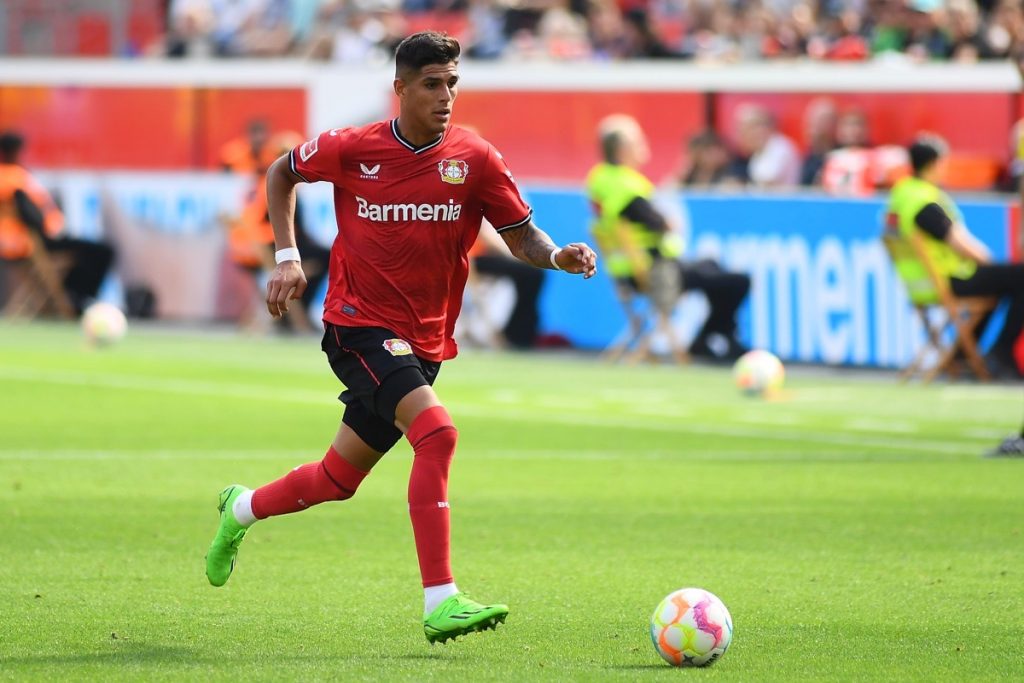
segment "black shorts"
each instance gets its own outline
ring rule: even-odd
[[[391,330],[378,327],[346,327],[326,323],[322,347],[335,374],[347,388],[338,397],[346,406],[343,420],[368,446],[381,453],[389,451],[403,435],[394,424],[396,407],[403,397],[420,386],[433,386],[442,363],[422,359],[414,354],[409,344]]]

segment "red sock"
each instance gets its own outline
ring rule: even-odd
[[[332,445],[328,450],[322,461],[309,463],[297,467],[283,477],[255,490],[251,502],[253,514],[257,519],[296,512],[329,500],[344,500],[352,497],[367,473],[357,469],[338,454]]]
[[[410,425],[407,436],[414,449],[414,457],[408,490],[408,501],[423,585],[429,587],[453,582],[450,560],[450,511],[447,498],[447,485],[449,468],[456,446],[457,432],[444,406],[434,406],[422,412]]]

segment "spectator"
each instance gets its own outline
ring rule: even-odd
[[[35,247],[30,232],[40,235],[45,251],[55,253],[70,253],[73,263],[62,283],[73,306],[79,314],[94,300],[114,259],[114,250],[106,244],[69,237],[65,234],[64,216],[46,190],[19,162],[25,140],[19,133],[10,131],[0,134],[0,259],[15,261],[30,258]]]
[[[270,144],[271,136],[269,124],[264,118],[253,118],[247,124],[245,136],[235,138],[224,144],[220,151],[220,162],[223,170],[241,174],[259,173],[261,169],[267,169],[279,154],[278,150]]]
[[[470,253],[474,272],[483,275],[510,279],[516,291],[516,298],[511,314],[502,331],[503,338],[514,348],[527,349],[533,347],[536,341],[539,323],[538,302],[545,276],[542,270],[529,266],[513,256],[505,243],[490,224],[484,221],[476,243]]]
[[[274,238],[268,213],[266,189],[266,173],[271,164],[303,141],[300,134],[290,131],[271,134],[265,119],[254,119],[247,125],[247,138],[230,141],[222,150],[222,162],[226,171],[233,172],[245,178],[248,184],[245,203],[237,216],[227,220],[228,234],[228,252],[232,261],[255,278],[273,264]],[[327,275],[330,251],[310,238],[305,228],[301,204],[296,202],[294,220],[298,247],[303,256],[302,265],[309,284],[302,296],[303,310],[308,309]],[[250,310],[243,312],[243,318],[251,319],[252,305],[255,300],[249,302]],[[282,318],[281,324],[289,324],[289,318]]]
[[[837,148],[827,154],[821,177],[821,185],[827,191],[834,194],[850,196],[866,196],[881,188],[891,188],[895,182],[909,173],[909,162],[905,147],[893,145],[871,146],[867,116],[861,109],[850,109],[841,114],[837,122],[836,137]]]
[[[828,98],[816,98],[809,103],[805,111],[804,119],[805,141],[807,152],[804,158],[801,169],[801,185],[808,186],[820,184],[821,172],[824,165],[826,155],[836,146],[836,134],[837,114],[834,102]]]
[[[544,55],[559,60],[576,60],[589,58],[592,54],[588,38],[586,21],[579,15],[570,10],[567,3],[558,3],[547,10],[541,18],[538,25],[538,40]]]
[[[801,167],[799,156],[795,145],[789,138],[777,131],[774,119],[770,112],[759,105],[746,104],[740,106],[736,112],[737,143],[740,151],[747,159],[747,173],[751,184],[762,188],[777,188],[792,187],[799,184]]]
[[[666,46],[656,34],[647,11],[641,8],[633,8],[625,14],[625,30],[633,47],[628,57],[647,59],[682,58],[682,54]]]
[[[631,56],[636,46],[631,36],[627,33],[624,19],[618,5],[612,0],[595,0],[591,4],[588,14],[589,32],[593,54],[596,58],[608,60],[619,60]]]
[[[869,127],[867,117],[864,111],[855,108],[847,110],[840,114],[836,122],[835,139],[837,148],[865,148],[870,147],[869,134]]]
[[[735,162],[724,141],[712,130],[707,130],[692,137],[687,144],[687,164],[680,174],[678,182],[681,187],[694,188],[742,184],[743,180],[737,173]]]
[[[507,42],[505,34],[505,14],[504,9],[497,0],[469,0],[468,18],[471,29],[471,37],[467,55],[476,59],[495,59],[500,58],[505,50]]]
[[[154,48],[160,53],[172,58],[189,57],[210,57],[214,51],[212,33],[215,20],[210,0],[172,0],[168,13],[168,30],[162,41]]]
[[[907,10],[907,29],[904,50],[913,57],[921,61],[925,61],[944,58],[949,52],[950,44],[947,32],[938,24],[945,19],[943,4],[943,0],[910,0]]]
[[[999,0],[990,13],[987,24],[982,32],[982,37],[985,47],[985,56],[996,59],[1012,57],[1017,46],[1024,44],[1024,15],[1019,0]]]
[[[979,31],[980,24],[978,8],[973,0],[951,0],[947,8],[948,18],[949,47],[946,55],[951,61],[965,63],[973,63],[991,56],[989,48]]]

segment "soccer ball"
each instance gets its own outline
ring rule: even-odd
[[[682,667],[702,667],[711,665],[725,653],[731,642],[733,631],[732,619],[726,607],[714,594],[699,588],[683,588],[670,594],[661,601],[651,618],[650,631],[652,642],[659,655],[671,665]]]
[[[98,302],[91,305],[84,311],[81,321],[82,329],[89,342],[98,345],[110,345],[120,340],[125,335],[127,328],[127,322],[125,316],[119,308],[108,303]]]
[[[738,388],[746,394],[760,396],[778,391],[783,385],[785,373],[783,364],[776,356],[766,350],[753,350],[746,353],[737,360],[733,369],[734,379]]]

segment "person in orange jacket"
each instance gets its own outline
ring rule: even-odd
[[[274,237],[268,214],[266,179],[266,172],[272,162],[304,141],[300,134],[290,131],[271,133],[262,119],[255,119],[249,124],[247,141],[240,138],[227,144],[222,150],[222,162],[224,170],[248,178],[245,202],[236,216],[229,220],[228,253],[234,263],[245,270],[255,274],[263,271],[274,250]],[[296,203],[295,216],[296,238],[304,255],[303,264],[310,285],[302,297],[303,307],[308,308],[328,273],[329,251],[310,237],[305,229],[305,223],[300,202]]]
[[[79,313],[94,299],[114,259],[114,250],[106,244],[73,238],[66,236],[64,216],[48,192],[19,161],[25,142],[24,138],[15,131],[0,132],[0,259],[12,262],[31,258],[36,243],[31,237],[32,231],[41,236],[43,247],[49,252],[63,252],[72,254],[73,263],[63,282],[69,298]]]

